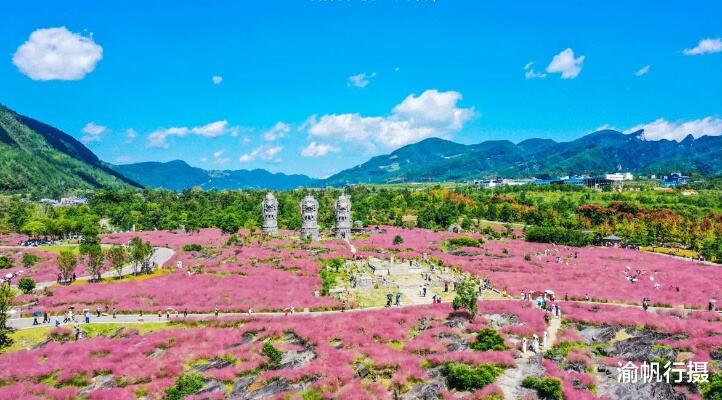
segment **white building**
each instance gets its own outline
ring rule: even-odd
[[[604,178],[611,181],[630,181],[634,179],[634,177],[631,173],[627,172],[625,173],[617,172],[619,173],[606,174],[605,173]]]

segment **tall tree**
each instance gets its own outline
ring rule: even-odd
[[[102,270],[104,266],[105,255],[101,246],[97,229],[90,227],[84,230],[79,249],[81,255],[85,261],[86,270],[93,280],[100,281]]]
[[[127,261],[128,256],[126,250],[123,246],[118,245],[114,245],[109,249],[107,253],[107,257],[110,263],[112,269],[116,271],[119,278],[122,278],[122,270],[124,266]]]
[[[72,277],[74,272],[77,265],[78,260],[76,255],[71,250],[65,249],[60,251],[57,261],[59,272],[63,281],[69,282]]]
[[[0,283],[0,348],[9,346],[13,341],[9,334],[11,333],[12,329],[7,326],[7,318],[8,312],[15,294],[15,293],[9,282],[4,283]]]
[[[476,282],[472,279],[468,277],[464,277],[461,281],[456,284],[456,297],[453,299],[452,306],[455,311],[462,309],[467,310],[470,314],[472,319],[477,315],[477,303],[478,297],[476,287]]]

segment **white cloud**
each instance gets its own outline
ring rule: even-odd
[[[80,80],[87,74],[93,71],[98,61],[102,60],[103,52],[102,47],[95,43],[91,37],[87,37],[71,32],[64,27],[39,29],[31,33],[29,39],[18,48],[13,57],[13,62],[21,72],[34,80]]]
[[[86,143],[91,142],[100,141],[102,135],[108,132],[108,128],[104,126],[96,124],[95,122],[88,122],[82,130],[85,135],[80,140]]]
[[[340,149],[334,146],[327,144],[320,144],[314,141],[312,142],[306,147],[301,151],[301,155],[305,157],[319,157],[324,156],[331,152],[338,152]]]
[[[360,88],[366,87],[370,82],[376,75],[375,71],[369,74],[365,73],[366,72],[355,75],[349,76],[348,81],[348,85]]]
[[[567,48],[558,54],[554,56],[552,60],[545,70],[549,73],[561,73],[561,79],[573,79],[577,77],[581,71],[585,56],[580,56],[575,58],[574,52],[571,48]]]
[[[269,141],[274,141],[282,138],[291,131],[291,127],[283,122],[279,121],[270,129],[263,133],[264,140]]]
[[[225,149],[221,149],[213,153],[213,157],[216,164],[224,164],[230,161],[230,157],[222,157],[225,152]]]
[[[212,81],[214,85],[219,85],[222,83],[223,79],[223,77],[219,75],[215,75],[213,76],[212,77]]]
[[[229,134],[234,136],[238,134],[239,127],[234,126],[230,126],[226,120],[222,120],[195,127],[174,127],[157,130],[148,135],[149,147],[168,148],[167,138],[172,136],[183,137],[192,134],[211,138]]]
[[[693,48],[684,49],[682,54],[689,55],[698,55],[715,53],[722,52],[722,38],[708,38],[700,40],[697,46]]]
[[[434,136],[447,137],[461,129],[466,122],[476,115],[473,108],[457,108],[457,103],[462,97],[461,93],[453,91],[442,92],[432,89],[424,92],[418,96],[411,94],[393,108],[391,115],[387,116],[364,117],[357,113],[341,114],[329,114],[318,117],[314,115],[308,119],[304,125],[312,136],[340,141],[354,142],[367,146],[381,145],[390,148],[396,147]]]
[[[281,146],[259,146],[253,150],[249,153],[244,154],[240,156],[239,161],[243,163],[251,162],[259,159],[265,161],[274,162],[278,162],[281,160],[275,157],[282,151],[283,147]]]
[[[701,119],[685,121],[675,121],[671,122],[661,118],[649,123],[637,125],[625,131],[625,133],[632,133],[642,129],[644,130],[643,139],[652,141],[664,139],[681,141],[687,136],[691,134],[695,139],[704,136],[722,136],[722,119],[709,116]]]
[[[634,73],[635,77],[636,75],[637,77],[642,76],[648,73],[650,69],[650,65],[646,65],[644,66]]]
[[[132,143],[137,136],[138,134],[136,130],[131,128],[126,130],[126,138],[125,143]]]
[[[532,68],[533,62],[529,62],[524,66],[525,76],[526,79],[543,78],[545,78],[547,74],[542,72],[537,72]]]

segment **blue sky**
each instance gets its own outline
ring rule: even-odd
[[[470,144],[492,139],[521,140],[537,136],[566,142],[605,125],[623,130],[646,126],[649,140],[679,137],[688,133],[722,135],[722,1],[556,1],[552,2],[359,0],[337,1],[75,1],[71,4],[49,1],[9,0],[3,3],[4,22],[0,27],[0,104],[53,125],[81,139],[104,160],[114,163],[181,159],[205,169],[259,168],[323,177],[427,136],[439,136]]]

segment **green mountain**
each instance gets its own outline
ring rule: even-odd
[[[516,144],[506,140],[484,142],[472,145],[464,145],[437,138],[432,138],[402,147],[387,155],[377,156],[362,164],[335,174],[324,181],[328,185],[339,186],[352,183],[376,183],[442,181],[455,181],[494,176],[513,178],[607,173],[622,170],[636,173],[667,174],[676,171],[709,175],[722,173],[722,137],[705,136],[695,139],[690,135],[681,142],[666,140],[644,140],[642,131],[626,134],[612,130],[601,130],[572,141],[559,143],[548,139],[529,139]]]
[[[317,186],[322,182],[304,175],[288,175],[281,173],[272,173],[264,169],[244,170],[206,170],[190,166],[186,162],[179,160],[167,162],[146,162],[111,166],[114,170],[135,181],[152,188],[163,188],[171,190],[181,190],[198,186],[207,190],[215,190],[253,188],[262,188],[278,190],[292,189],[299,187],[312,187]]]
[[[0,104],[0,193],[24,193],[36,197],[58,197],[73,191],[136,186],[136,183],[109,168],[81,143],[69,135],[53,127],[33,119],[18,114]]]

